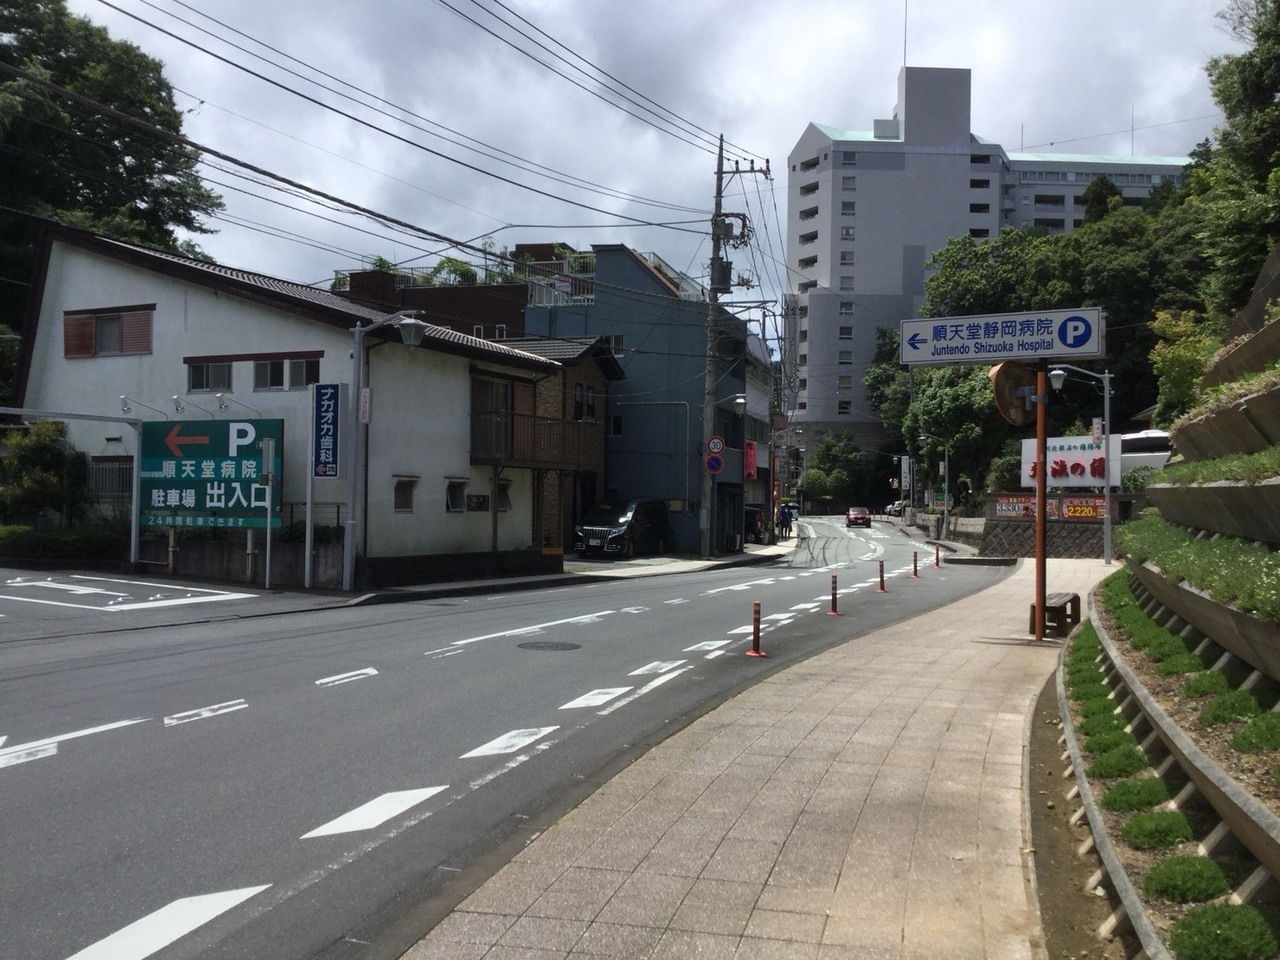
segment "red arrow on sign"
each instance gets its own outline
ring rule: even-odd
[[[178,423],[173,427],[164,440],[165,444],[174,455],[179,457],[183,455],[179,443],[190,444],[209,444],[209,435],[199,436],[179,436],[182,424]]]

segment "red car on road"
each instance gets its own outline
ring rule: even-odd
[[[847,527],[859,526],[871,527],[871,516],[869,510],[864,507],[850,507],[847,512],[846,521]]]

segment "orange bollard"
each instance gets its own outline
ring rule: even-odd
[[[840,616],[837,605],[837,574],[831,574],[831,605],[827,615],[832,616]]]
[[[760,646],[760,620],[761,616],[760,605],[760,601],[753,601],[753,620],[752,643],[751,649],[747,651],[746,655],[752,657],[767,657],[767,654],[761,651]]]
[[[884,561],[882,558],[879,562],[879,585],[876,592],[881,593],[887,592],[885,585],[884,566]]]
[[[919,578],[918,569],[918,552],[913,550],[913,569],[912,578]]]

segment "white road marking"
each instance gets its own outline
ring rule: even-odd
[[[463,755],[458,759],[466,759],[493,755],[514,753],[522,748],[556,730],[558,726],[521,729],[511,731]]]
[[[599,706],[631,690],[631,686],[625,687],[603,688],[592,691],[577,698],[563,705],[558,709],[565,710]]]
[[[729,631],[727,635],[732,636],[742,634],[751,634],[755,628],[751,624]]]
[[[643,606],[633,606],[631,607],[627,607],[621,608],[620,612],[627,613],[636,614],[648,612],[650,608]]]
[[[7,735],[0,735],[0,747],[2,747],[7,740]]]
[[[88,595],[97,594],[118,597],[127,597],[131,594],[110,591],[85,585],[46,580],[46,581],[31,582],[21,585],[26,586],[63,590],[78,595]]]
[[[485,640],[540,632],[546,628],[568,624],[586,624],[598,622],[601,618],[617,612],[612,610],[607,610],[594,613],[545,623],[456,641],[450,645],[457,646],[479,642]]]
[[[682,652],[695,652],[713,650],[717,649],[731,642],[727,640],[710,640],[700,642],[683,650]]]
[[[636,676],[659,673],[664,673],[686,662],[685,660],[676,660],[674,661],[656,661],[630,672],[629,676]]]
[[[807,611],[817,609],[821,604],[814,602],[812,603],[802,603],[794,605],[789,609],[801,611]]]
[[[476,790],[522,764],[533,757],[536,753],[541,752],[549,748],[555,741],[549,742],[537,745],[533,751],[521,754],[494,770],[472,781],[468,784],[465,792],[454,797],[459,800],[466,793]]]
[[[720,593],[732,591],[737,592],[747,590],[759,586],[769,586],[775,584],[777,580],[776,576],[753,581],[731,585],[706,591],[701,595],[706,596],[713,596]]]
[[[452,649],[451,650],[441,651],[433,651],[434,654],[433,659],[441,659],[465,652],[463,649]]]
[[[303,835],[300,839],[305,839],[368,830],[379,826],[447,788],[448,784],[426,788],[388,792]]]
[[[716,650],[706,654],[705,659],[710,660],[723,655],[728,651],[722,650]]]
[[[0,767],[15,765],[22,762],[56,754],[58,743],[143,722],[150,718],[136,718],[98,726],[12,746],[0,750]]]
[[[794,612],[784,612],[782,613],[770,614],[763,617],[762,621],[788,621],[794,619],[796,615]]]
[[[679,598],[675,599],[664,601],[665,604],[670,605],[674,605],[686,603],[689,601],[685,598]]]
[[[375,668],[369,667],[364,669],[320,679],[315,681],[316,686],[332,686],[367,677],[375,676],[379,673]]]
[[[240,699],[183,712],[165,717],[163,723],[167,727],[236,711],[247,708],[248,704],[245,700]]]
[[[425,651],[423,655],[431,656],[429,655],[440,653],[451,649],[448,647],[441,648],[437,648],[432,650]]]
[[[682,673],[692,669],[692,666],[687,666],[659,676],[644,686],[639,688],[630,694],[598,712],[602,716],[607,715],[637,699],[641,696],[653,690]]]
[[[77,953],[68,960],[142,960],[260,892],[269,888],[267,884],[176,900]]]

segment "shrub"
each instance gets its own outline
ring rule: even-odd
[[[0,556],[28,559],[73,561],[82,566],[118,565],[129,558],[129,533],[113,525],[83,525],[72,528],[37,533],[32,527],[0,527]]]
[[[1083,683],[1070,689],[1069,694],[1071,699],[1077,702],[1085,703],[1100,700],[1107,700],[1114,708],[1115,702],[1109,698],[1112,691],[1105,683],[1096,682]]]
[[[1227,692],[1230,687],[1226,674],[1217,670],[1208,670],[1190,678],[1183,686],[1181,692],[1183,696],[1190,698],[1198,698]]]
[[[1143,889],[1147,895],[1181,903],[1203,902],[1225,894],[1232,889],[1232,879],[1222,865],[1208,857],[1196,856],[1175,856],[1167,859],[1153,867],[1144,878]]]
[[[1077,729],[1082,736],[1089,737],[1108,730],[1122,730],[1128,722],[1122,714],[1111,712],[1109,713],[1100,713],[1083,719]]]
[[[1266,960],[1275,956],[1280,947],[1276,932],[1277,923],[1273,912],[1246,905],[1212,904],[1194,908],[1175,924],[1168,943],[1179,960]]]
[[[1162,663],[1170,659],[1187,653],[1185,642],[1179,637],[1166,631],[1161,630],[1159,634],[1153,635],[1146,645],[1144,649],[1149,660],[1158,663]],[[1197,659],[1196,670],[1201,667]]]
[[[1157,668],[1157,673],[1163,676],[1169,676],[1199,672],[1204,670],[1204,664],[1196,654],[1187,652],[1179,652],[1160,662]]]
[[[1117,707],[1116,701],[1107,696],[1100,696],[1079,703],[1078,708],[1082,717],[1086,718],[1113,713]]]
[[[1138,849],[1168,848],[1192,839],[1193,833],[1190,821],[1181,811],[1154,811],[1135,816],[1122,828],[1122,836],[1130,845]]]
[[[1246,727],[1234,735],[1230,743],[1234,749],[1247,753],[1256,753],[1280,749],[1280,713],[1266,713],[1252,719]]]
[[[1166,782],[1158,777],[1145,777],[1139,779],[1125,780],[1115,783],[1106,790],[1101,802],[1104,809],[1115,811],[1129,812],[1149,809],[1170,799]]]
[[[1113,779],[1130,776],[1148,767],[1147,757],[1138,746],[1131,744],[1113,749],[1098,756],[1086,771],[1089,776],[1098,779]]]
[[[1124,746],[1137,746],[1137,741],[1133,734],[1120,728],[1101,732],[1089,737],[1084,744],[1084,749],[1095,756],[1099,756],[1119,747]]]
[[[1201,712],[1199,716],[1200,722],[1206,725],[1213,725],[1250,718],[1257,715],[1260,711],[1257,701],[1248,691],[1233,690],[1215,697]]]

